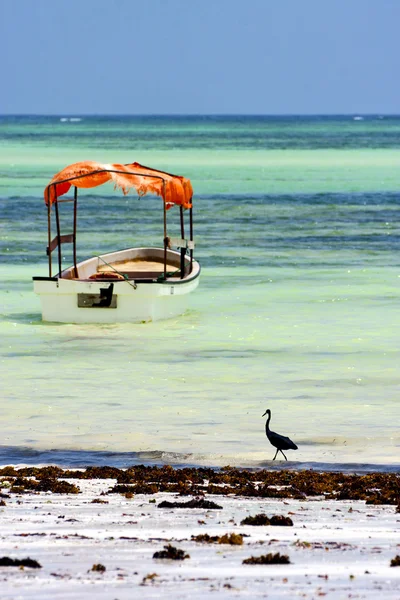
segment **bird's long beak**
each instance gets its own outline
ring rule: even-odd
[[[267,413],[267,409],[264,414],[263,413],[262,417],[266,415]]]

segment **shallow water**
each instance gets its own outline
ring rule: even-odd
[[[263,412],[272,409],[271,428],[292,438],[300,448],[288,453],[291,468],[306,465],[346,469],[367,465],[384,470],[400,467],[398,302],[400,278],[399,257],[400,118],[365,117],[361,122],[348,117],[316,118],[84,118],[80,121],[60,121],[67,117],[0,118],[0,204],[2,212],[0,270],[0,319],[2,386],[0,463],[36,461],[82,464],[131,464],[135,462],[258,466],[270,464],[274,451],[265,438]],[[200,286],[192,298],[190,311],[178,319],[140,325],[58,325],[41,323],[39,299],[33,294],[31,276],[47,274],[45,251],[47,230],[42,190],[54,173],[70,163],[86,159],[114,162],[136,161],[190,177],[195,191],[194,203],[196,254],[203,268]],[[81,193],[78,227],[79,258],[133,245],[162,242],[162,213],[159,199],[125,198],[106,187],[97,194]]]

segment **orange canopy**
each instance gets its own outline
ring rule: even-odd
[[[120,188],[125,196],[133,186],[139,195],[143,196],[148,193],[152,193],[162,197],[168,208],[176,204],[190,209],[193,192],[190,180],[181,176],[173,175],[134,163],[125,165],[119,164],[104,164],[91,161],[85,161],[70,165],[55,175],[45,189],[44,196],[46,205],[53,203],[70,189],[71,185],[81,188],[92,188],[103,184],[109,181],[113,181],[116,188]]]

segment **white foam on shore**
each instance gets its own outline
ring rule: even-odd
[[[160,509],[157,504],[164,499],[184,501],[189,499],[165,493],[150,496],[138,494],[132,500],[118,494],[100,496],[115,484],[115,480],[69,480],[82,489],[80,495],[61,495],[49,493],[10,494],[5,506],[0,508],[0,555],[21,559],[29,557],[40,562],[42,569],[0,567],[2,600],[81,600],[87,598],[129,600],[136,597],[181,599],[226,598],[308,598],[325,597],[336,600],[351,597],[376,599],[377,593],[386,600],[399,600],[400,568],[390,567],[390,560],[400,552],[399,540],[400,518],[394,506],[367,506],[363,501],[287,500],[213,496],[207,498],[222,506],[223,510],[185,509]],[[292,517],[294,527],[240,526],[242,518],[260,513],[281,514]],[[191,536],[199,534],[219,535],[232,532],[246,534],[243,546],[200,544],[191,540]],[[243,565],[243,559],[271,552],[289,555],[291,563],[287,565]],[[185,561],[154,560],[152,555],[168,543],[183,549],[191,556]],[[93,565],[100,563],[106,567],[104,574],[91,571]],[[91,503],[95,498],[106,500],[109,504]]]

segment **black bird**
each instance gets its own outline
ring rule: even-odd
[[[290,449],[296,450],[298,449],[297,445],[291,440],[287,437],[274,432],[269,429],[269,425],[271,417],[271,412],[268,408],[262,416],[268,415],[265,428],[266,428],[266,435],[268,439],[273,446],[277,448],[277,450],[273,459],[274,461],[279,451],[281,452],[285,458],[286,461],[288,459],[282,451]]]

